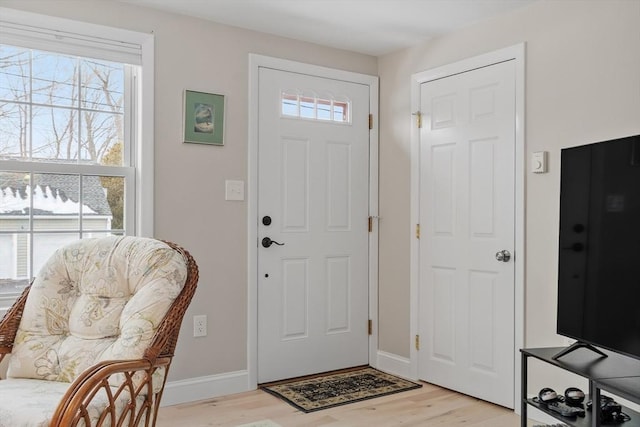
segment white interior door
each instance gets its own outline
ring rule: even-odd
[[[258,185],[258,383],[361,365],[368,363],[368,228],[369,194],[369,86],[266,68],[259,68]],[[273,239],[274,244],[262,243],[265,238]]]
[[[421,84],[420,100],[423,123],[420,132],[420,199],[419,204],[421,231],[419,247],[419,330],[421,345],[419,356],[419,375],[421,379],[511,408],[514,404],[514,257],[496,256],[503,251],[514,252],[515,190],[515,71],[514,60],[501,63]]]

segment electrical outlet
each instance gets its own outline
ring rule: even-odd
[[[193,337],[202,337],[207,336],[207,315],[195,315],[193,318]]]

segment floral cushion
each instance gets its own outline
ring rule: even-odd
[[[7,378],[27,378],[65,382],[71,382],[87,368],[102,360],[140,359],[151,341],[157,328],[171,304],[180,292],[186,280],[187,267],[183,256],[159,240],[128,236],[122,237],[111,236],[103,238],[81,240],[57,250],[43,267],[32,285],[10,359]]]
[[[7,379],[1,381],[0,396],[0,427],[47,427],[55,409],[70,385],[66,382],[48,381],[29,379]],[[90,425],[95,425],[101,411],[108,404],[108,400],[102,388],[89,408],[89,416],[92,421]],[[128,394],[122,394],[120,398],[116,403],[116,412],[120,413],[127,403],[129,398]],[[102,425],[110,425],[109,419]],[[78,426],[85,426],[84,422],[80,422]]]

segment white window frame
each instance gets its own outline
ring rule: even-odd
[[[126,206],[125,218],[133,222],[126,226],[127,234],[150,237],[154,234],[153,214],[154,172],[154,34],[148,34],[0,7],[0,38],[3,44],[112,61],[140,66],[132,79],[130,90],[136,100],[127,105],[131,122],[125,129],[132,142],[129,151],[123,154],[131,160],[125,174],[127,185],[125,191],[135,190],[134,203]],[[115,168],[107,166],[93,166],[89,168],[76,164],[70,166],[50,163],[13,160],[0,160],[0,171],[25,171],[39,173],[71,173],[113,175]],[[0,307],[5,306],[6,298],[0,297]],[[122,169],[118,168],[117,175],[122,176]]]

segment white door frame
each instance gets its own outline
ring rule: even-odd
[[[369,337],[369,364],[375,368],[378,343],[378,198],[378,97],[379,92],[378,77],[254,54],[249,54],[249,61],[248,174],[247,192],[248,210],[248,238],[247,245],[248,249],[247,266],[248,275],[247,350],[248,389],[257,389],[257,371],[258,351],[257,316],[258,293],[257,286],[258,232],[257,228],[258,206],[257,200],[258,174],[258,81],[260,68],[268,68],[368,85],[370,97],[370,112],[373,117],[373,127],[369,134],[370,157],[369,164],[369,215],[373,217],[372,230],[369,234],[369,317],[373,326],[372,333]]]
[[[498,63],[515,59],[516,96],[515,111],[516,115],[515,134],[515,227],[515,282],[514,303],[515,307],[514,366],[514,402],[516,413],[519,413],[520,391],[520,356],[519,349],[524,346],[524,297],[525,247],[524,243],[525,229],[525,157],[525,43],[516,45],[411,75],[411,112],[420,111],[420,85],[427,82]],[[420,167],[419,129],[413,124],[411,130],[411,241],[410,304],[410,338],[419,334],[419,241],[415,236],[415,226],[419,223]],[[418,351],[413,344],[410,350],[411,375],[418,379]]]

